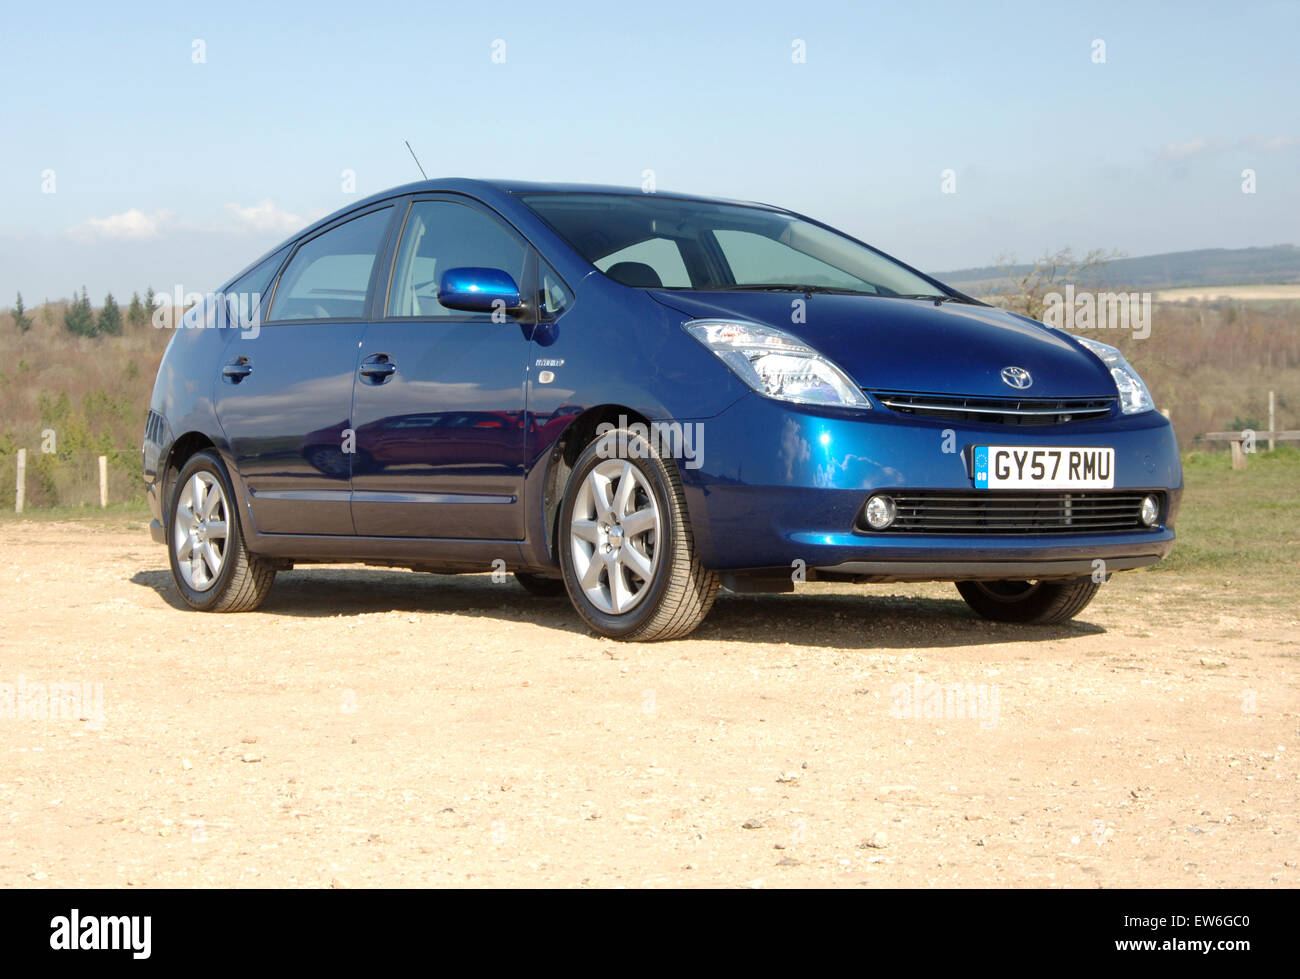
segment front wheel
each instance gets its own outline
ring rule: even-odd
[[[171,570],[181,596],[193,608],[203,611],[231,612],[250,611],[260,605],[271,588],[276,571],[269,563],[248,553],[244,545],[234,502],[236,498],[224,466],[215,452],[205,451],[196,454],[187,461],[176,479],[170,505],[167,537]]]
[[[1063,581],[957,581],[956,587],[967,604],[982,617],[996,621],[1041,624],[1055,624],[1071,619],[1085,608],[1097,593],[1101,584],[1088,577]]]
[[[561,507],[559,545],[564,584],[576,609],[592,629],[606,637],[623,640],[655,641],[682,637],[693,631],[708,613],[720,585],[716,574],[703,568],[698,560],[679,474],[671,459],[661,457],[649,441],[625,430],[615,430],[597,438],[580,455],[571,474]]]

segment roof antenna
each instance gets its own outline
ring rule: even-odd
[[[425,180],[429,180],[425,172],[409,142],[410,141],[404,141],[411,155]]]

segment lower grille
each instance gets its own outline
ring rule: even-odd
[[[1115,398],[1067,399],[1022,398],[980,398],[933,394],[870,391],[881,404],[899,413],[943,418],[954,421],[966,421],[1010,425],[1051,425],[1104,417],[1110,413]]]
[[[869,533],[884,533],[1000,535],[1063,533],[1091,533],[1150,530],[1140,520],[1141,503],[1146,492],[914,491],[889,492],[898,510],[895,520],[886,531],[871,531],[860,510],[856,524],[857,530]],[[1157,494],[1162,518],[1164,509],[1163,494]]]

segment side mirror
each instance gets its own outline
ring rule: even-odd
[[[501,269],[474,267],[449,268],[439,279],[438,301],[446,308],[472,312],[517,311],[522,305],[518,287],[511,275]]]

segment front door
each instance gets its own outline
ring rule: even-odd
[[[396,253],[385,315],[365,329],[352,400],[356,439],[352,470],[352,514],[357,534],[368,536],[498,540],[522,540],[525,535],[523,490],[528,421],[525,382],[531,326],[500,313],[479,314],[447,309],[437,301],[439,279],[448,268],[483,267],[506,270],[523,290],[529,246],[497,216],[459,199],[418,199],[411,204]]]

